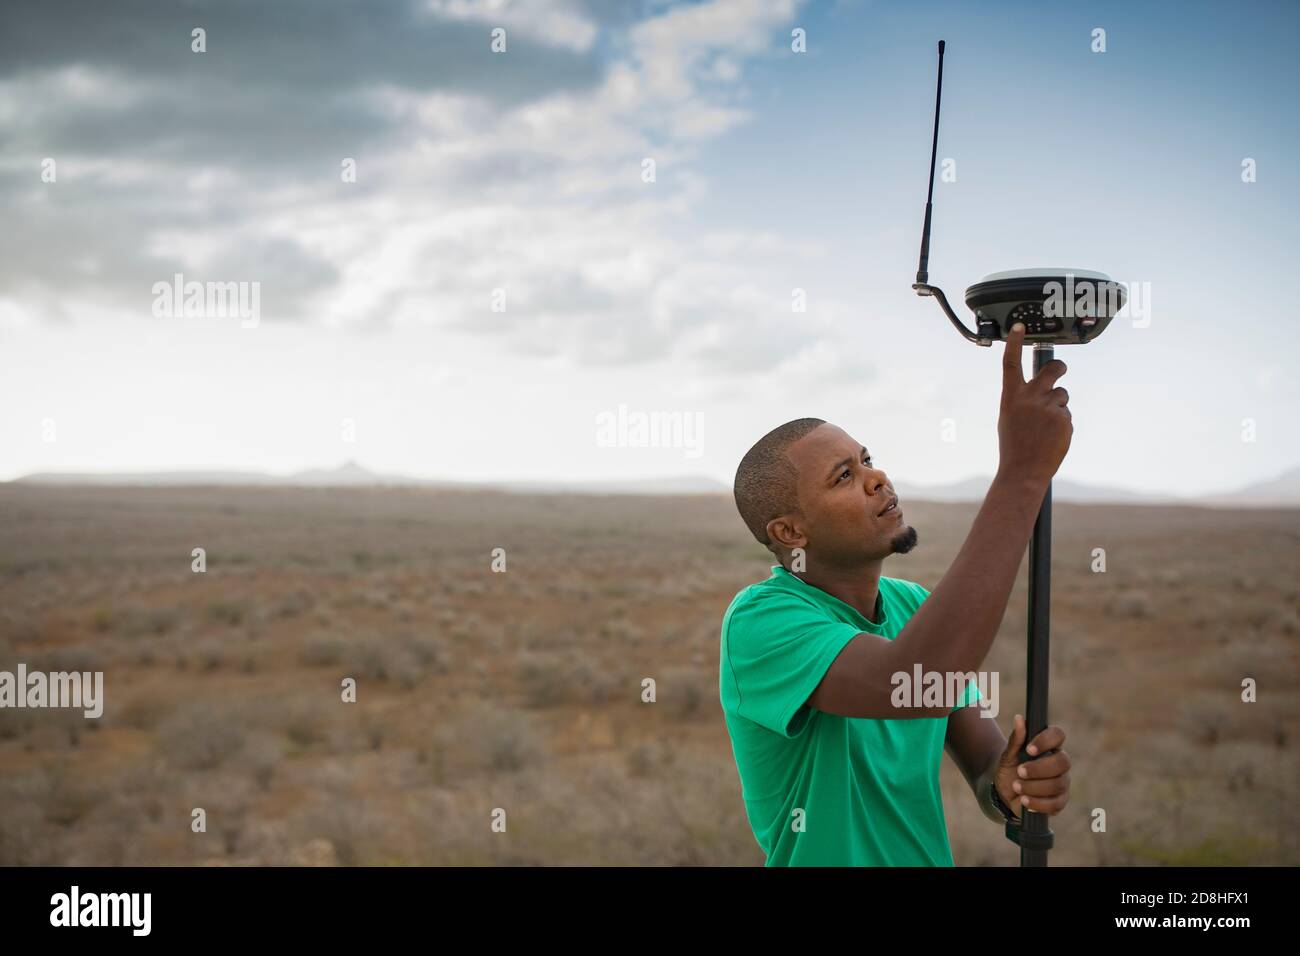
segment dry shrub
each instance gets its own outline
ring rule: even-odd
[[[37,725],[37,714],[41,712],[26,708],[7,708],[0,708],[0,741],[21,739],[27,737]]]
[[[103,793],[95,784],[79,779],[63,768],[58,768],[48,776],[48,787],[42,799],[42,807],[47,821],[60,827],[70,827],[82,820],[103,798]]]
[[[281,618],[291,618],[306,613],[315,605],[315,597],[308,592],[302,591],[297,591],[283,597],[275,606],[273,610],[273,616]]]
[[[1122,618],[1149,618],[1153,612],[1152,603],[1148,595],[1141,591],[1131,590],[1118,595],[1111,603],[1110,609],[1113,613]]]
[[[410,637],[402,638],[402,642],[420,663],[425,667],[437,673],[446,673],[450,667],[450,656],[446,643],[433,635],[423,634],[418,634]]]
[[[213,671],[218,669],[223,665],[225,658],[225,650],[222,639],[210,638],[199,643],[195,649],[196,664],[201,671]]]
[[[284,725],[284,731],[289,740],[296,746],[305,750],[317,746],[328,739],[331,722],[336,713],[332,702],[328,703],[320,698],[298,698],[288,708]],[[338,706],[347,706],[340,701]]]
[[[0,814],[0,866],[50,866],[59,864],[59,851],[54,840],[50,839],[41,811],[35,803],[18,803],[10,799],[7,794],[0,792],[0,806],[4,806],[4,812]]]
[[[675,667],[664,670],[656,679],[656,701],[678,719],[690,719],[703,715],[712,683],[706,679],[702,669],[685,667]]]
[[[445,759],[444,767],[449,763],[463,763],[470,772],[510,773],[543,764],[546,754],[542,737],[525,712],[484,704],[476,707],[440,732],[437,739]]]
[[[351,676],[384,682],[391,681],[406,689],[413,687],[424,677],[424,667],[413,651],[391,639],[374,638],[362,640],[349,649],[348,660]]]
[[[346,646],[344,640],[336,634],[328,633],[313,633],[304,639],[299,655],[300,662],[309,666],[336,666],[342,661]]]
[[[206,610],[206,616],[209,622],[216,624],[234,627],[243,623],[248,615],[248,609],[244,602],[232,600],[224,600],[211,603]]]
[[[168,718],[159,729],[159,746],[165,757],[178,768],[189,770],[209,770],[217,768],[242,748],[245,740],[243,717],[238,707],[225,707],[205,701],[186,705]]]
[[[240,767],[246,770],[260,789],[266,791],[270,789],[276,772],[284,760],[284,747],[273,735],[265,731],[259,731],[251,735],[240,756]]]
[[[181,613],[174,607],[147,607],[145,608],[129,608],[119,613],[116,620],[117,631],[125,637],[160,636],[170,633],[177,627],[181,619]]]
[[[99,648],[85,643],[53,648],[39,655],[37,660],[28,662],[28,672],[36,671],[55,672],[90,672],[103,671],[105,667],[105,656]]]
[[[658,741],[651,740],[640,742],[632,746],[626,753],[625,759],[629,775],[635,778],[644,778],[657,776],[672,764],[674,759],[674,751]]]
[[[154,730],[173,709],[172,697],[157,691],[142,691],[135,694],[114,714],[109,715],[128,727],[140,730]]]
[[[528,652],[519,656],[516,668],[516,674],[525,703],[530,708],[556,707],[571,702],[580,696],[572,669],[554,655]]]
[[[362,800],[355,796],[343,793],[331,793],[322,797],[320,803],[307,813],[302,823],[306,837],[304,844],[316,841],[314,855],[321,862],[332,860],[343,866],[361,866],[384,862],[384,830],[382,817]]]

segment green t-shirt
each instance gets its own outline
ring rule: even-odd
[[[768,865],[859,866],[953,866],[938,780],[948,718],[890,719],[847,718],[811,709],[806,702],[844,646],[862,631],[893,640],[930,592],[916,583],[881,576],[876,624],[844,602],[775,565],[768,579],[740,590],[726,612],[721,628],[720,697],[742,786],[747,816]],[[976,684],[968,684],[959,708],[980,697]]]

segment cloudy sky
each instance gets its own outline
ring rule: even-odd
[[[810,414],[843,424],[897,480],[937,484],[995,470],[1000,351],[966,344],[931,302],[911,293],[925,192],[937,38],[948,40],[940,152],[956,176],[937,185],[931,278],[953,298],[988,272],[1038,265],[1097,269],[1147,290],[1146,317],[1121,319],[1087,348],[1063,347],[1076,434],[1062,477],[1204,497],[1297,465],[1296,325],[1298,9],[1292,2],[1146,4],[727,2],[221,0],[217,2],[49,0],[0,7],[0,480],[32,472],[229,468],[283,472],[356,460],[373,470],[461,480],[635,479],[697,472],[729,483],[742,452],[775,424]],[[155,283],[184,281],[258,283],[259,319],[158,314]],[[634,433],[611,443],[597,425],[624,414],[678,414],[691,430],[678,447],[639,447]],[[806,34],[806,53],[792,50],[793,30]]]

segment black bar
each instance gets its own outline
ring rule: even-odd
[[[851,868],[806,869],[629,867],[413,868],[340,869],[192,867],[136,869],[53,867],[0,869],[0,917],[6,953],[55,952],[86,945],[114,948],[150,938],[171,952],[188,943],[247,949],[251,943],[291,943],[295,952],[317,944],[334,951],[344,945],[364,945],[367,952],[418,933],[429,939],[457,938],[478,932],[494,940],[516,937],[532,942],[594,940],[641,927],[689,932],[717,915],[718,900],[740,894],[755,913],[778,913],[801,894],[816,893],[819,904],[850,912],[871,900],[870,912],[863,918],[863,934],[906,933],[919,940],[940,937],[949,926],[987,927],[992,914],[1031,894],[1050,909],[1049,922],[1073,941],[1098,934],[1116,933],[1150,939],[1130,918],[1245,917],[1250,923],[1188,930],[1170,937],[1180,944],[1190,935],[1217,940],[1223,950],[1250,940],[1235,934],[1256,930],[1260,939],[1279,939],[1291,924],[1292,868],[1054,868],[1050,874],[1029,874],[1019,867]],[[129,925],[55,926],[56,895],[67,895],[75,885],[81,894],[151,893],[148,937],[138,936]],[[739,920],[733,930],[770,936],[772,920]],[[1202,891],[1216,894],[1210,903],[1195,897]],[[1134,893],[1147,895],[1147,902],[1123,898]]]

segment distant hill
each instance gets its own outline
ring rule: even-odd
[[[313,486],[350,486],[426,484],[431,482],[394,476],[383,475],[369,471],[354,461],[349,461],[333,469],[310,469],[297,472],[283,478],[273,480],[278,484]]]
[[[1292,507],[1300,503],[1300,466],[1285,472],[1276,479],[1249,485],[1238,492],[1239,505],[1247,503],[1259,506],[1285,506]]]
[[[1055,479],[1052,484],[1053,501],[1084,504],[1103,503],[1111,504],[1184,505],[1229,508],[1254,507],[1300,507],[1300,468],[1294,468],[1273,480],[1252,484],[1236,490],[1221,492],[1202,498],[1154,494],[1113,486],[1088,485],[1067,479]],[[992,480],[992,476],[978,476],[953,483],[929,486],[896,481],[900,497],[923,501],[962,502],[979,501],[986,495]]]
[[[551,493],[631,494],[643,495],[666,494],[705,494],[732,493],[729,487],[709,477],[688,475],[653,479],[637,479],[577,482],[515,483],[499,486],[512,491]]]
[[[702,494],[730,492],[726,486],[710,477],[688,475],[663,478],[561,482],[469,482],[414,478],[372,472],[352,460],[332,469],[309,469],[281,476],[260,472],[207,470],[121,473],[35,473],[14,480],[20,484],[119,486],[197,486],[210,485],[337,487],[383,486],[411,486],[453,489],[487,489],[539,493],[635,494]]]
[[[256,472],[195,470],[191,471],[159,472],[86,473],[72,472],[45,472],[35,473],[14,479],[12,483],[54,485],[139,486],[251,485],[275,485],[284,481],[266,473]]]
[[[649,479],[535,482],[471,482],[424,479],[374,473],[352,460],[332,469],[310,469],[280,476],[259,472],[209,470],[105,474],[87,473],[37,473],[15,479],[18,483],[51,485],[160,486],[238,485],[323,487],[410,486],[471,490],[486,489],[525,493],[633,494],[638,495],[730,494],[730,486],[702,474]],[[1217,493],[1212,504],[1206,500],[1146,493],[1120,487],[1085,484],[1061,478],[1052,483],[1053,501],[1088,504],[1187,505],[1218,507],[1300,507],[1300,468],[1294,468],[1271,480],[1252,484],[1235,491]],[[976,476],[953,483],[925,485],[900,480],[894,483],[903,500],[947,502],[973,502],[983,500],[992,480],[991,476]]]
[[[1118,487],[1089,485],[1065,479],[1057,479],[1052,482],[1053,500],[1078,503],[1170,504],[1187,503],[1182,499],[1167,495],[1156,495]],[[894,482],[901,498],[926,501],[957,502],[980,501],[985,497],[992,481],[992,476],[977,476],[957,482],[939,485],[918,485],[904,481]]]

